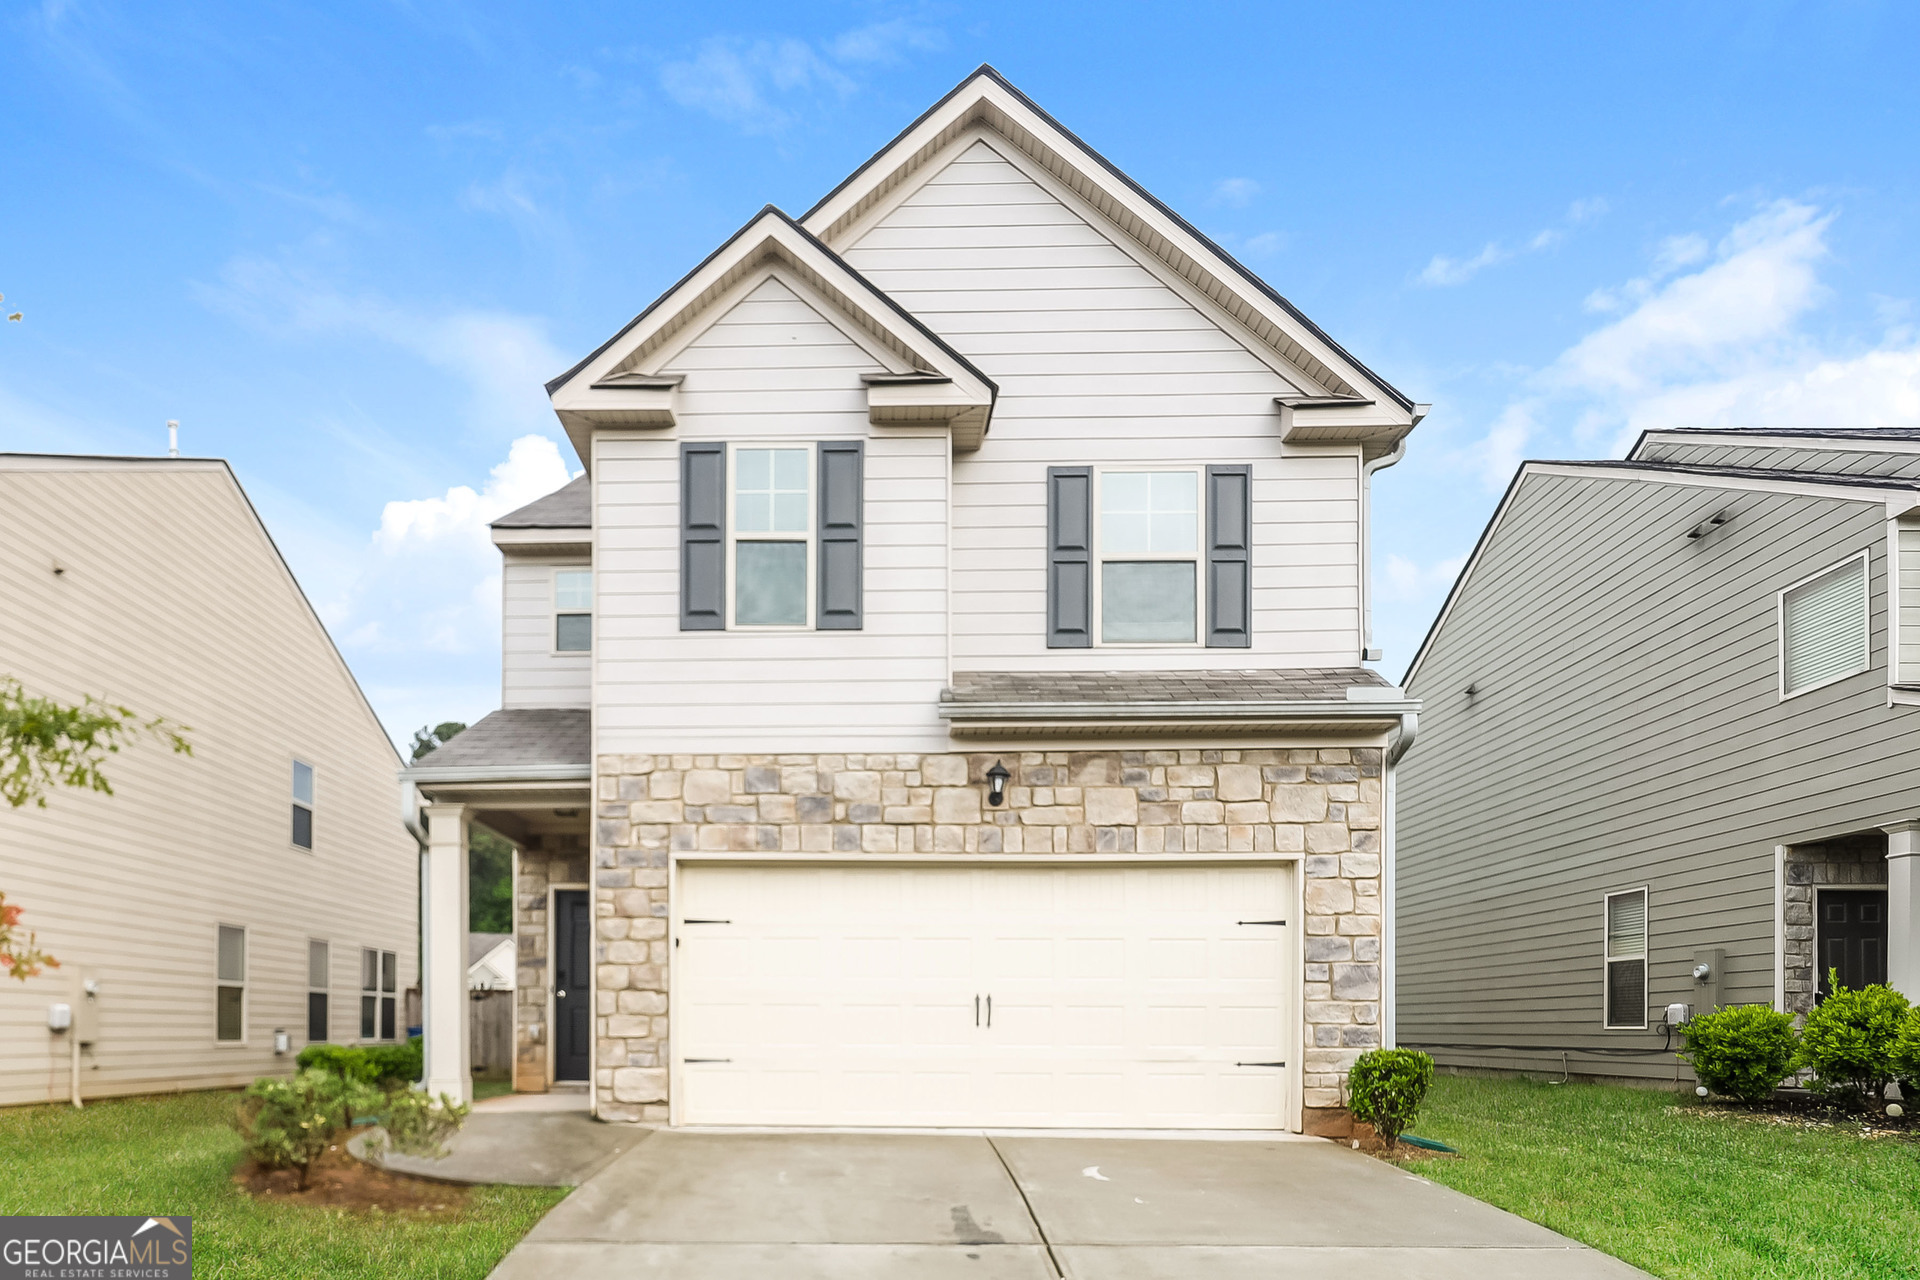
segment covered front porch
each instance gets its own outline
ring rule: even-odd
[[[1849,989],[1884,982],[1912,998],[1920,998],[1920,880],[1915,856],[1920,854],[1920,823],[1906,822],[1778,847],[1779,961],[1776,980],[1778,1008],[1804,1014],[1827,992],[1833,973]]]
[[[590,1087],[594,1013],[592,1005],[593,923],[589,832],[591,820],[589,714],[585,709],[519,709],[494,712],[407,769],[403,776],[421,793],[427,841],[422,883],[424,1084],[431,1091],[471,1100],[470,1007],[466,981],[469,910],[469,848],[473,827],[482,826],[513,844],[513,930],[517,946],[512,1087],[523,1093],[568,1086]]]

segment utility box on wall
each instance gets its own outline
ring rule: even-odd
[[[81,1045],[95,1046],[100,1040],[100,984],[90,970],[80,970],[75,975],[75,986],[72,994],[73,1022],[72,1034]]]

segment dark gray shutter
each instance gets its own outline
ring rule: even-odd
[[[1091,568],[1092,480],[1090,467],[1049,467],[1048,472],[1048,510],[1047,647],[1091,647]]]
[[[682,443],[680,457],[681,562],[681,630],[721,630],[725,628],[726,567],[725,562],[726,459],[724,443]]]
[[[817,629],[861,629],[863,625],[863,441],[822,441],[818,447],[819,525]]]
[[[1250,503],[1251,467],[1245,465],[1207,467],[1207,647],[1251,647],[1250,590]]]

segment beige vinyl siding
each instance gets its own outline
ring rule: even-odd
[[[1897,530],[1898,573],[1897,577],[1899,657],[1897,679],[1898,683],[1920,683],[1920,522],[1905,517],[1899,522]]]
[[[946,740],[935,706],[946,676],[946,500],[949,445],[944,430],[870,428],[861,376],[884,366],[775,277],[763,282],[671,359],[665,371],[684,374],[675,435],[598,432],[594,465],[598,617],[596,735],[600,752],[937,750]],[[679,631],[678,442],[722,439],[734,447],[760,441],[799,444],[846,438],[865,438],[864,623],[862,631]]]
[[[1634,455],[1637,459],[1693,465],[1744,467],[1815,472],[1844,475],[1920,478],[1920,441],[1900,442],[1893,447],[1861,440],[1859,448],[1832,446],[1789,447],[1743,443],[1722,438],[1678,441],[1651,441]]]
[[[987,445],[954,461],[953,667],[957,668],[1074,669],[1354,665],[1360,648],[1359,463],[1354,451],[1285,449],[1273,398],[1297,389],[1191,298],[1142,264],[1059,188],[982,139],[954,145],[954,158],[890,201],[844,248],[845,258],[989,374],[1001,388]],[[1253,649],[1138,646],[1049,650],[1045,642],[1046,468],[1051,465],[1251,463],[1254,469]]]
[[[503,568],[502,707],[507,708],[563,707],[584,709],[591,703],[591,654],[587,652],[555,652],[554,575],[556,569],[588,567],[587,557],[536,558],[507,554]]]
[[[1649,885],[1649,1006],[1694,999],[1690,968],[1695,949],[1726,948],[1726,1001],[1773,1001],[1774,846],[1876,827],[1920,812],[1920,785],[1908,764],[1920,743],[1920,711],[1886,707],[1886,538],[1883,503],[1711,489],[1613,478],[1536,475],[1524,478],[1408,691],[1424,702],[1419,739],[1400,766],[1397,844],[1397,1033],[1404,1044],[1459,1042],[1650,1049],[1643,1059],[1572,1058],[1573,1070],[1672,1078],[1673,1062],[1658,1033],[1601,1030],[1603,894]],[[1863,550],[1870,554],[1871,669],[1785,702],[1778,697],[1777,591]],[[1475,1054],[1440,1052],[1452,1062],[1560,1070],[1561,1055]],[[1734,521],[1695,542],[1684,533],[1715,509],[1732,509]]]
[[[276,1027],[304,1041],[309,938],[333,943],[336,1007],[352,981],[340,957],[365,944],[398,951],[405,985],[415,984],[417,852],[400,822],[399,759],[224,466],[201,462],[105,463],[14,458],[0,462],[0,670],[38,692],[72,702],[89,693],[191,726],[192,758],[143,738],[108,761],[114,795],[57,790],[44,808],[0,809],[1,886],[63,968],[26,982],[0,982],[0,1104],[65,1098],[68,1044],[46,1030],[47,1004],[71,998],[82,975],[99,980],[101,1042],[83,1057],[82,1086],[87,1096],[237,1084],[293,1065],[271,1051]],[[247,928],[246,1041],[237,1046],[214,1039],[218,924]],[[290,846],[291,767],[295,756],[315,765],[315,846],[310,853]]]

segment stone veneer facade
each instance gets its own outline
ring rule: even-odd
[[[1804,1015],[1812,1011],[1818,982],[1815,963],[1817,925],[1814,916],[1816,888],[1880,887],[1887,885],[1886,834],[1876,831],[1819,844],[1789,846],[1785,853],[1783,896],[1783,982],[1786,1011]]]
[[[963,754],[602,755],[598,760],[594,876],[598,937],[596,1078],[599,1115],[607,1120],[664,1121],[667,1117],[667,867],[672,853],[699,851],[915,854],[1273,853],[1298,856],[1304,880],[1305,923],[1304,980],[1305,1107],[1341,1107],[1345,1070],[1359,1053],[1380,1043],[1382,892],[1381,870],[1382,752],[1377,748],[1322,747],[991,752]],[[1012,771],[1003,807],[984,807],[985,773],[999,759]]]

